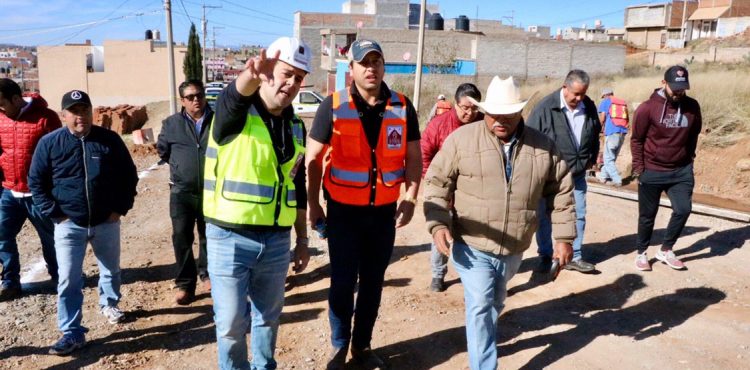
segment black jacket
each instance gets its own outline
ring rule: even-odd
[[[574,177],[582,174],[589,166],[593,166],[596,162],[599,150],[599,136],[602,128],[595,104],[587,95],[583,101],[586,117],[581,136],[581,146],[577,148],[565,114],[561,108],[560,90],[559,89],[544,98],[537,104],[525,124],[552,138]]]
[[[171,115],[162,122],[162,127],[157,142],[157,149],[162,160],[170,165],[170,181],[173,185],[172,190],[178,192],[185,192],[197,195],[202,195],[204,174],[205,154],[208,143],[209,128],[213,117],[213,111],[206,105],[205,117],[202,123],[200,135],[196,133],[194,124],[187,119],[182,112]]]
[[[115,132],[93,125],[89,134],[83,138],[76,137],[65,127],[58,129],[43,137],[36,147],[29,174],[29,187],[33,195],[34,204],[47,216],[54,219],[68,217],[76,224],[84,227],[97,225],[106,221],[113,211],[125,215],[133,206],[138,178],[135,165],[122,139]]]

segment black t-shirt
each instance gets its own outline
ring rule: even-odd
[[[378,101],[374,106],[369,105],[361,96],[357,88],[351,86],[351,94],[360,116],[364,131],[371,148],[376,148],[382,124],[382,115],[385,111],[387,101],[390,97],[390,90],[384,82],[381,84],[380,95]],[[332,94],[321,103],[318,109],[310,131],[310,138],[324,144],[329,144],[332,135],[333,127]],[[417,113],[410,100],[406,97],[407,142],[420,141],[420,133]]]
[[[217,100],[213,126],[213,139],[221,145],[229,143],[242,132],[247,118],[248,111],[253,104],[271,134],[275,154],[280,164],[292,160],[294,149],[292,126],[291,121],[294,117],[294,111],[292,106],[285,108],[280,116],[275,116],[268,112],[257,91],[252,95],[248,97],[243,96],[237,91],[236,82],[233,82],[222,91]],[[303,160],[293,180],[295,185],[298,209],[307,209],[306,177],[306,169]],[[303,136],[306,136],[305,128],[303,124]],[[302,139],[304,145],[306,139]]]

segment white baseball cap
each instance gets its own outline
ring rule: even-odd
[[[312,53],[310,48],[305,42],[293,37],[281,37],[273,42],[267,49],[266,55],[272,58],[278,50],[280,52],[278,60],[282,61],[292,66],[303,70],[309,74],[312,70],[311,61],[312,57]]]

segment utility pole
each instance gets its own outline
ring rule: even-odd
[[[176,96],[177,94],[176,87],[174,53],[171,10],[171,0],[164,0],[164,5],[166,16],[167,38],[168,61],[169,65],[169,75],[170,107],[170,114],[176,114],[176,103],[177,105]]]
[[[425,29],[426,0],[421,0],[420,4],[420,17],[418,39],[418,41],[416,71],[414,94],[412,101],[417,113],[419,112],[419,102],[421,90],[421,80],[423,60],[424,37]]]
[[[203,9],[202,18],[202,60],[203,78],[203,82],[205,86],[207,79],[207,74],[206,53],[207,26],[206,11],[207,8],[211,9],[220,8],[222,6],[212,6],[204,4],[201,5]]]
[[[225,27],[221,27],[213,26],[212,29],[212,58],[216,59],[216,29],[222,29]],[[212,71],[212,80],[216,80],[215,79],[216,74],[215,71],[216,70]]]

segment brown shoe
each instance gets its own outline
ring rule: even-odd
[[[176,295],[175,296],[175,302],[179,305],[187,305],[191,304],[194,300],[195,299],[195,295],[193,292],[189,292],[185,290],[179,289]]]

